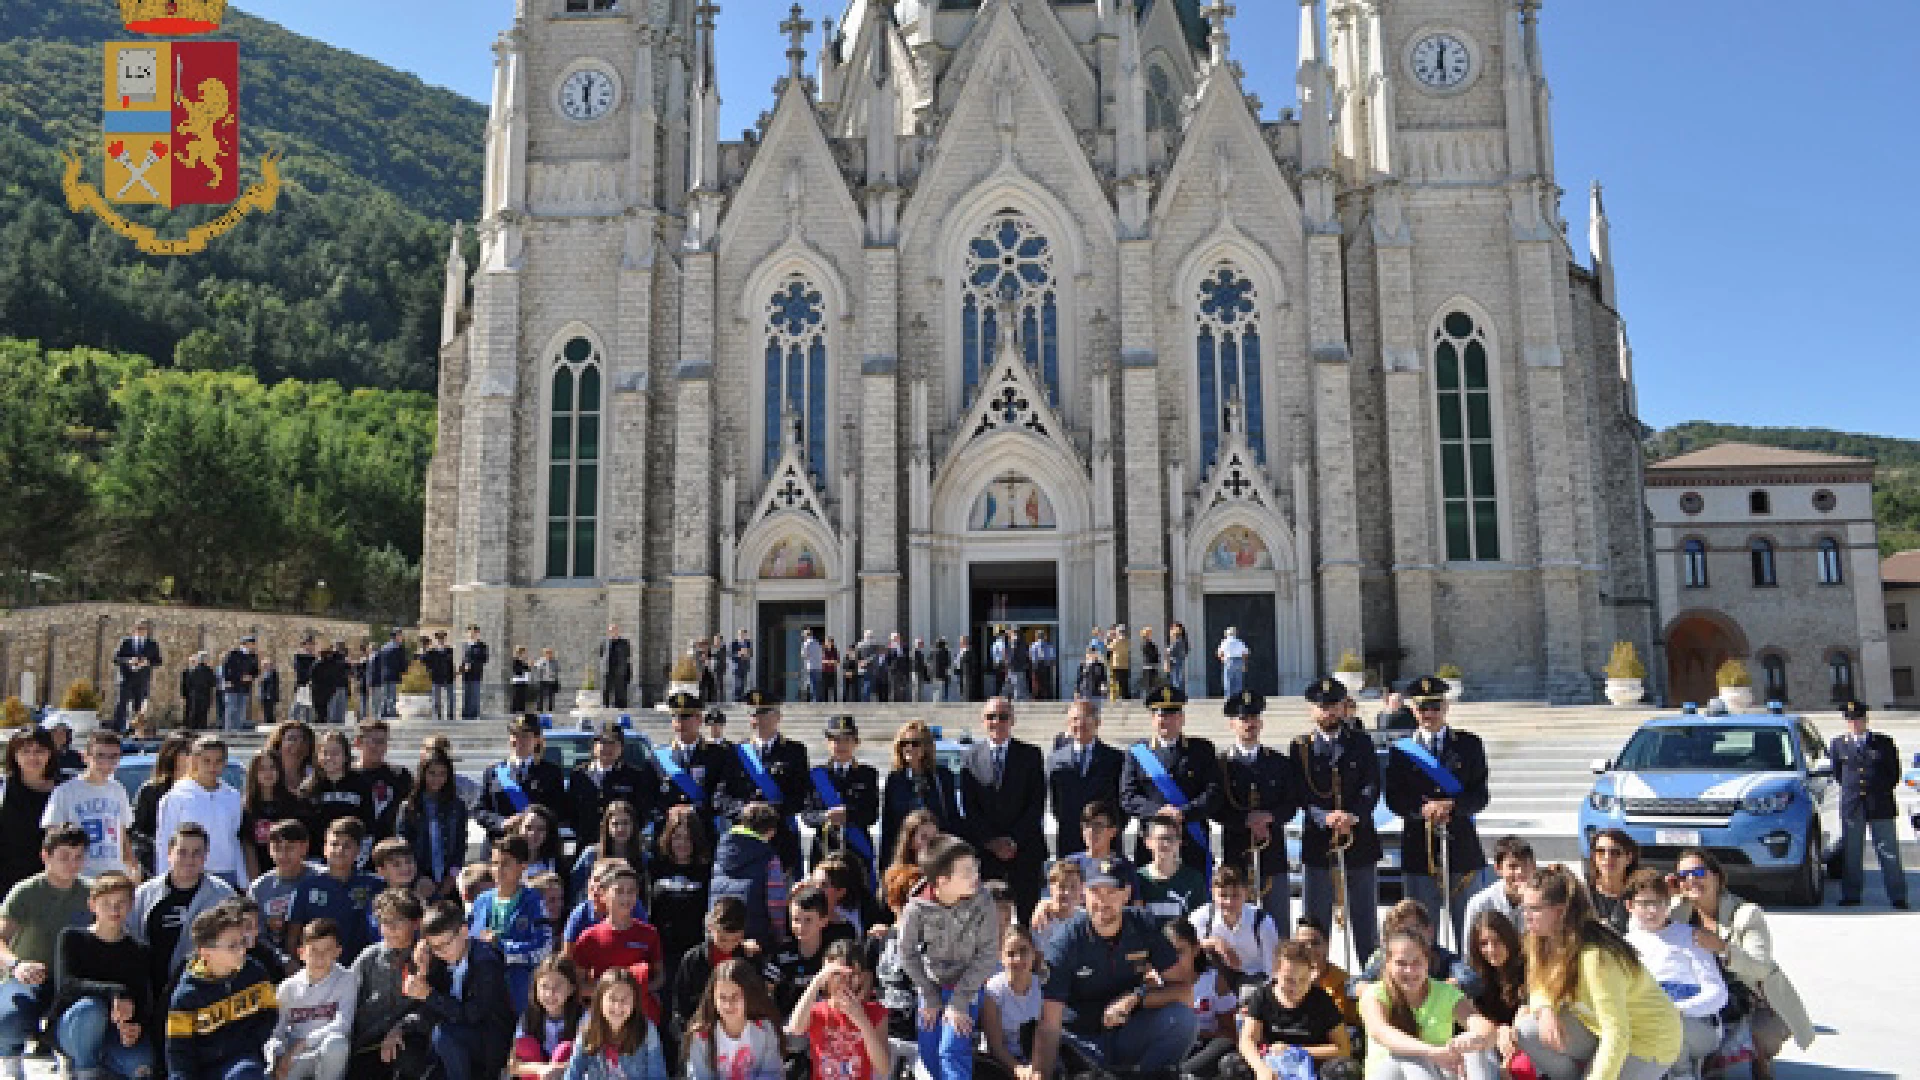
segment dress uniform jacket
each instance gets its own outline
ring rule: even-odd
[[[740,775],[752,792],[748,801],[768,801],[780,814],[783,821],[773,841],[773,846],[789,876],[797,876],[801,864],[799,838],[789,819],[806,808],[812,790],[807,751],[801,743],[778,734],[761,754],[761,763],[781,795],[778,801],[769,798],[759,787],[747,765],[748,746],[757,744],[758,738],[745,740],[733,745],[740,764]]]
[[[879,818],[880,798],[880,780],[878,772],[873,766],[856,762],[843,769],[830,761],[823,764],[829,782],[837,792],[846,812],[846,829],[865,834],[871,847],[873,839],[872,831]],[[808,793],[800,819],[814,832],[808,866],[818,862],[828,854],[825,827],[828,808],[809,778]],[[883,864],[890,853],[875,849],[874,862]],[[886,867],[881,865],[869,868],[877,874]],[[858,850],[852,842],[846,846],[858,856]],[[860,856],[862,863],[867,861],[865,856]]]
[[[1900,781],[1901,772],[1896,744],[1889,736],[1877,731],[1870,731],[1857,741],[1851,733],[1831,739],[1829,752],[1835,766],[1836,777],[1841,786],[1841,808],[1843,817],[1871,821],[1896,817],[1895,790]]]
[[[1047,760],[1049,794],[1058,829],[1055,856],[1063,857],[1083,851],[1085,846],[1079,823],[1084,807],[1103,799],[1119,807],[1121,778],[1124,766],[1124,755],[1119,749],[1098,739],[1088,748],[1084,762],[1079,760],[1078,744],[1070,738],[1056,744]]]
[[[660,780],[651,764],[640,767],[623,761],[598,775],[590,762],[577,765],[568,777],[569,817],[579,846],[598,843],[601,821],[607,807],[616,801],[626,801],[634,807],[636,833],[644,830],[655,818],[655,804],[658,799]]]
[[[1289,868],[1285,840],[1285,827],[1301,807],[1301,786],[1288,755],[1268,746],[1257,746],[1251,755],[1243,755],[1237,744],[1221,752],[1222,792],[1221,807],[1218,817],[1223,829],[1223,859],[1229,863],[1250,867],[1253,835],[1246,822],[1249,814],[1258,811],[1270,813],[1269,844],[1261,853],[1263,874],[1286,873]]]
[[[568,798],[566,775],[558,764],[540,757],[527,764],[518,783],[529,805],[537,803],[546,807],[564,821],[572,806]],[[473,820],[485,828],[490,838],[501,836],[506,820],[520,812],[501,784],[500,770],[511,765],[502,760],[487,768],[482,777],[482,790],[474,805]]]
[[[1214,745],[1204,738],[1184,737],[1177,742],[1152,750],[1180,790],[1187,796],[1188,805],[1184,812],[1184,820],[1200,822],[1203,827],[1219,813],[1221,802],[1221,773]],[[1158,787],[1140,766],[1130,750],[1124,757],[1121,784],[1121,806],[1127,815],[1143,821],[1155,815],[1167,805]],[[1203,869],[1207,864],[1207,854],[1183,828],[1182,860],[1188,865]],[[1136,843],[1136,861],[1145,864],[1150,859],[1142,836]]]
[[[1381,792],[1380,766],[1369,736],[1343,727],[1335,735],[1328,748],[1321,748],[1317,731],[1300,735],[1290,745],[1290,755],[1301,781],[1302,806],[1308,811],[1303,824],[1301,863],[1325,868],[1335,864],[1328,847],[1334,831],[1321,823],[1325,813],[1338,809],[1354,814],[1358,819],[1352,833],[1353,841],[1345,856],[1350,863],[1378,863],[1383,853],[1372,816]]]
[[[692,760],[684,766],[704,796],[698,805],[703,825],[711,830],[717,817],[729,823],[735,822],[746,803],[758,797],[756,785],[743,773],[733,743],[702,740],[693,751]],[[677,806],[695,804],[693,800],[664,768],[660,768],[659,794],[655,804],[656,824],[664,823],[669,810]],[[671,740],[656,745],[670,756],[678,744]]]
[[[1474,734],[1447,727],[1444,731],[1436,759],[1460,781],[1463,790],[1454,798],[1455,807],[1448,825],[1449,869],[1455,874],[1469,874],[1488,864],[1473,816],[1484,811],[1489,801],[1487,761],[1482,741]],[[1400,748],[1390,749],[1384,783],[1388,807],[1402,819],[1402,870],[1410,874],[1434,874],[1430,859],[1437,849],[1430,839],[1430,824],[1420,815],[1424,803],[1448,797],[1430,776]],[[1417,741],[1425,736],[1417,731],[1406,736]]]

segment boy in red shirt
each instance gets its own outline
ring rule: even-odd
[[[648,923],[634,919],[632,913],[639,896],[640,887],[638,873],[629,866],[622,866],[611,875],[607,888],[609,903],[607,918],[589,928],[567,949],[567,954],[581,970],[581,986],[590,991],[605,971],[618,967],[628,968],[647,991],[641,1008],[651,1022],[659,1022],[658,988],[665,982],[662,945],[658,932]]]
[[[860,960],[857,945],[841,939],[827,948],[824,964],[799,997],[788,1020],[787,1035],[808,1042],[813,1076],[867,1080],[884,1075],[891,1059],[886,1035],[887,1011],[871,998],[871,977]]]

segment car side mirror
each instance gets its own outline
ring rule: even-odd
[[[1810,778],[1819,779],[1832,779],[1834,775],[1834,770],[1831,764],[1822,764],[1810,770],[1809,774]]]
[[[1611,764],[1610,760],[1605,758],[1593,759],[1590,763],[1590,771],[1595,774],[1603,774],[1610,770]]]

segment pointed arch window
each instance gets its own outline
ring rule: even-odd
[[[1009,328],[1000,325],[1003,303],[1011,298],[1020,323],[1019,338],[1024,342],[1026,363],[1047,392],[1050,403],[1059,403],[1060,302],[1053,245],[1023,214],[1009,208],[994,215],[969,244],[961,311],[963,402],[970,404],[982,380],[994,363],[1001,343],[1012,340]]]
[[[1257,293],[1251,280],[1231,263],[1221,263],[1200,284],[1196,299],[1196,372],[1200,411],[1201,460],[1210,466],[1216,459],[1225,409],[1237,399],[1240,403],[1248,445],[1257,459],[1264,462],[1264,427],[1261,360],[1262,352]]]
[[[773,292],[767,304],[764,355],[764,468],[770,473],[780,458],[785,437],[783,418],[796,417],[811,470],[817,481],[826,471],[828,353],[827,328],[823,295],[810,279],[795,274]]]
[[[587,338],[577,337],[568,341],[554,361],[551,377],[547,498],[546,576],[550,578],[594,578],[596,567],[602,383],[602,359]]]
[[[1146,108],[1145,125],[1148,131],[1174,131],[1179,127],[1177,100],[1170,77],[1165,68],[1158,63],[1153,63],[1147,68]]]
[[[1497,561],[1501,558],[1497,475],[1489,356],[1484,329],[1467,313],[1456,311],[1447,315],[1434,335],[1434,372],[1437,400],[1445,543],[1448,561]]]

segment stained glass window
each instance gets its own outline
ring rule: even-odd
[[[1202,281],[1197,294],[1196,360],[1202,461],[1210,466],[1216,458],[1227,404],[1239,400],[1248,443],[1256,459],[1264,461],[1264,420],[1262,354],[1256,293],[1252,282],[1232,264],[1222,263]]]
[[[1024,359],[1053,402],[1059,402],[1060,305],[1052,244],[1023,215],[1009,208],[993,216],[969,244],[963,296],[961,300],[963,401],[970,404],[983,378],[994,363],[1000,344],[1011,337],[1015,328],[999,326],[1003,305],[1011,298],[1019,320],[1018,335],[1024,343]]]
[[[819,477],[826,467],[828,354],[825,309],[821,291],[805,278],[796,275],[777,288],[768,300],[765,349],[764,448],[765,470],[771,471],[779,459],[785,435],[782,424],[788,416],[797,418],[811,470]]]
[[[546,549],[546,576],[550,578],[590,578],[595,576],[601,411],[601,359],[587,338],[570,339],[555,358],[552,376],[549,433],[548,526]]]
[[[1489,357],[1484,330],[1470,315],[1456,311],[1446,317],[1434,335],[1434,379],[1437,397],[1445,547],[1448,561],[1498,561],[1501,555]]]

